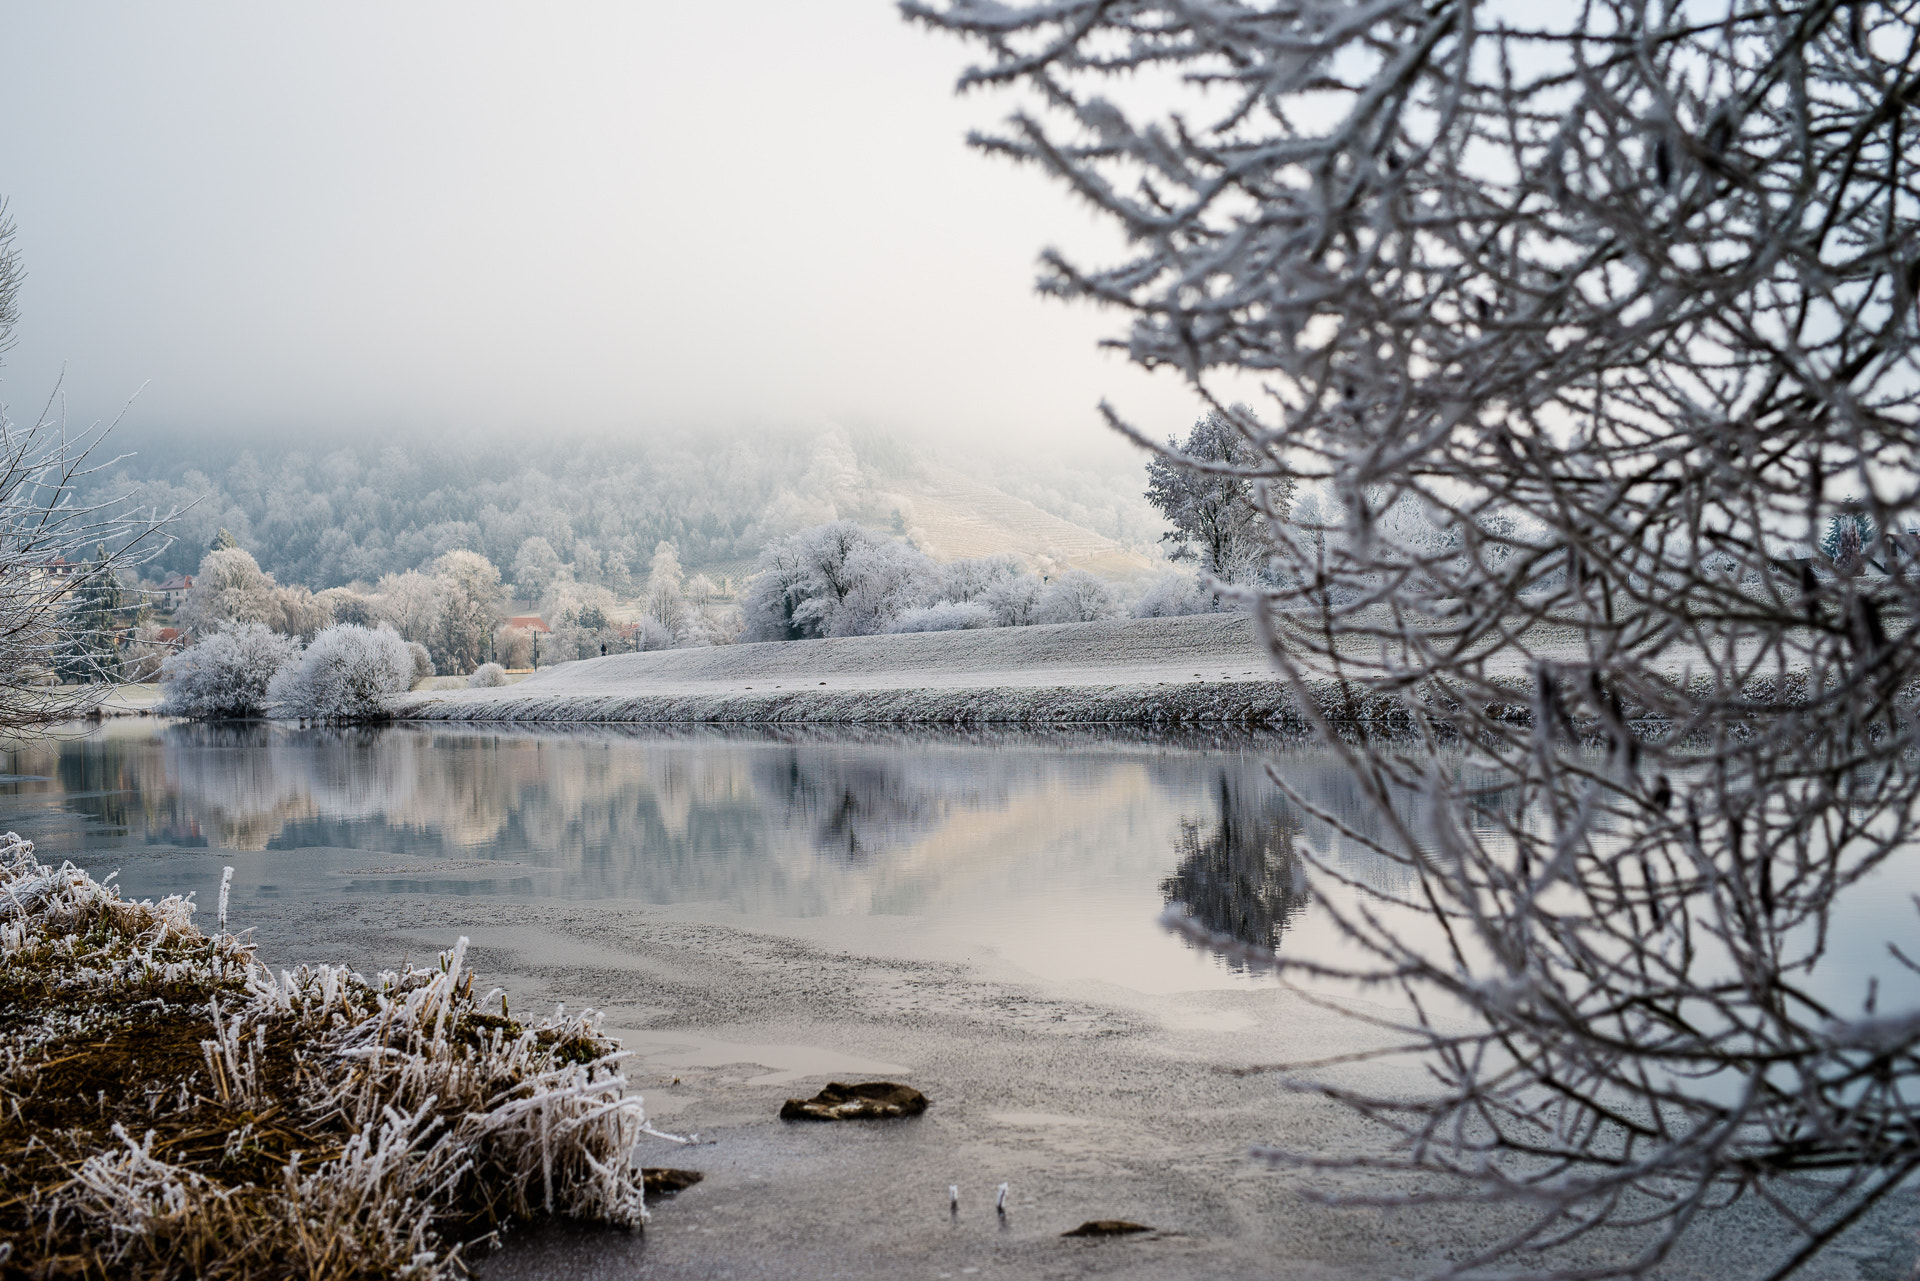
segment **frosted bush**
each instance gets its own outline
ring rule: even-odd
[[[1175,617],[1228,611],[1231,607],[1194,574],[1175,571],[1163,575],[1148,586],[1136,601],[1131,612],[1137,618]]]
[[[297,661],[289,664],[275,676],[267,693],[277,717],[332,721],[357,721],[385,717],[394,698],[411,688],[415,663],[406,643],[389,628],[370,629],[339,624],[320,633]]]
[[[1028,575],[1020,561],[1011,555],[996,555],[955,560],[939,568],[939,596],[941,600],[960,601],[978,601],[997,586],[1007,581]]]
[[[942,601],[928,606],[907,610],[896,618],[888,630],[894,633],[929,632],[995,627],[993,614],[986,605],[978,602]]]
[[[746,641],[791,640],[870,634],[885,631],[897,616],[932,599],[939,589],[939,568],[920,551],[844,520],[802,530],[766,548],[742,601]]]
[[[988,588],[980,600],[992,615],[995,626],[1025,626],[1034,623],[1044,585],[1036,574],[1022,573],[999,581]]]
[[[270,682],[298,651],[296,639],[273,632],[260,622],[233,625],[164,660],[159,669],[165,692],[159,708],[162,714],[203,719],[243,717],[261,714],[270,697]]]
[[[416,641],[409,641],[405,645],[411,661],[412,683],[430,678],[436,674],[436,668],[430,652],[426,646]]]
[[[1045,586],[1035,607],[1033,621],[1037,623],[1061,623],[1094,621],[1119,617],[1121,612],[1116,592],[1107,581],[1085,570],[1073,570],[1057,577]]]
[[[468,677],[469,688],[492,688],[504,686],[508,684],[504,668],[499,663],[489,662],[481,665]]]
[[[676,648],[676,640],[673,630],[665,623],[651,614],[642,616],[636,625],[638,632],[638,649],[651,651]]]

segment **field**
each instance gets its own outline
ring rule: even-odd
[[[559,665],[506,690],[422,691],[405,698],[398,713],[402,719],[532,721],[1009,723],[1116,722],[1193,722],[1274,723],[1286,702],[1258,646],[1251,619],[1242,615],[1201,616],[755,644],[617,655]]]

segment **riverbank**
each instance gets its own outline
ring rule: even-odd
[[[1200,616],[754,644],[616,655],[555,666],[504,689],[417,691],[399,702],[396,719],[431,721],[704,723],[1065,724],[1235,725],[1286,730],[1306,728],[1286,690],[1273,678],[1250,617],[1235,615]]]

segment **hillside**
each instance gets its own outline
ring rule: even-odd
[[[1153,572],[1158,567],[1146,557],[1101,534],[951,468],[930,464],[923,468],[918,479],[882,497],[899,511],[915,544],[937,559],[947,560],[1013,553],[1044,572],[1080,568],[1114,578],[1135,577]]]
[[[147,574],[192,573],[223,528],[280,582],[323,589],[417,568],[455,547],[482,553],[510,580],[529,541],[539,539],[577,578],[627,598],[642,592],[652,556],[662,540],[674,544],[682,565],[738,589],[766,543],[803,527],[845,517],[890,533],[909,534],[938,560],[1010,552],[1041,572],[1078,567],[1125,579],[1149,570],[1160,526],[1136,475],[1029,461],[982,479],[885,435],[855,435],[831,428],[808,432],[665,434],[608,441],[549,436],[493,442],[448,438],[334,440],[322,452],[299,440],[210,441],[187,436],[157,440],[89,482],[86,498],[179,514]]]

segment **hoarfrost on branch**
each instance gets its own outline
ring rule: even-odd
[[[1245,444],[1246,459],[1180,465],[1300,491],[1290,520],[1269,519],[1274,573],[1246,587],[1279,670],[1319,721],[1392,834],[1375,846],[1410,874],[1403,905],[1443,927],[1439,952],[1403,939],[1377,901],[1339,917],[1369,960],[1347,972],[1404,986],[1422,1010],[1465,1008],[1468,1031],[1410,1016],[1436,1087],[1417,1100],[1323,1088],[1401,1136],[1390,1164],[1440,1175],[1434,1185],[1533,1207],[1529,1225],[1456,1266],[1574,1267],[1547,1248],[1601,1229],[1640,1224],[1590,1275],[1644,1275],[1703,1213],[1748,1193],[1794,1208],[1805,1246],[1780,1266],[1791,1273],[1920,1166],[1920,1137],[1909,1111],[1920,1033],[1869,985],[1840,1006],[1814,992],[1835,901],[1913,839],[1920,778],[1914,694],[1920,683],[1916,286],[1920,286],[1919,11],[1903,3],[1595,3],[1514,7],[1455,0],[1065,0],[1044,4],[908,0],[906,14],[984,51],[962,87],[1010,87],[1023,107],[979,147],[1045,171],[1125,235],[1120,260],[1096,265],[1045,253],[1042,290],[1125,312],[1115,344],[1139,364],[1180,374]],[[1109,421],[1151,449],[1157,436],[1107,408]]]

